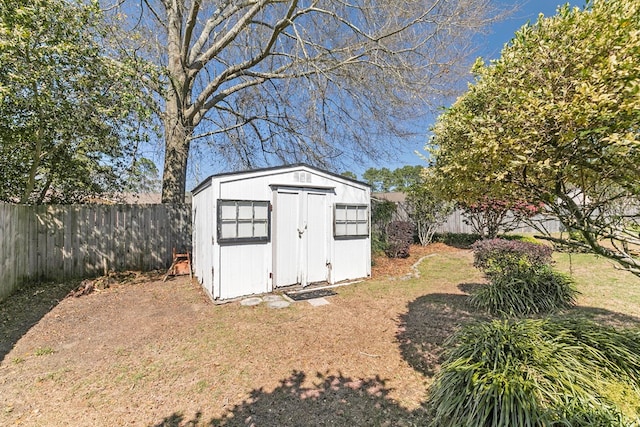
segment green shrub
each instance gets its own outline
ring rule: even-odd
[[[519,241],[500,239],[492,239],[488,240],[482,240],[473,244],[472,248],[474,252],[474,266],[482,270],[490,278],[500,276],[508,276],[522,270],[526,270],[550,264],[552,260],[552,248],[548,246]]]
[[[588,246],[587,240],[584,237],[581,232],[575,229],[568,229],[568,235],[565,242],[559,241],[554,242],[554,246],[555,250],[559,252],[570,253],[587,253],[591,252]]]
[[[373,254],[380,254],[385,252],[387,248],[386,236],[382,233],[378,232],[372,232],[371,237],[371,249]]]
[[[552,247],[514,240],[492,239],[477,242],[472,246],[474,253],[474,266],[483,270],[491,284],[481,288],[471,296],[471,304],[477,308],[496,314],[501,314],[514,316],[547,313],[574,305],[577,292],[574,282],[569,276],[553,271],[550,266],[552,259]]]
[[[444,243],[450,246],[462,248],[467,248],[471,247],[475,243],[483,238],[478,234],[466,233],[436,233],[431,241],[436,242]]]
[[[517,241],[535,244],[542,244],[542,242],[534,237],[529,235],[508,234],[504,234],[499,236],[500,239],[507,240]]]
[[[636,331],[618,331],[579,319],[558,320],[548,319],[528,319],[516,321],[498,321],[468,325],[455,334],[447,343],[450,348],[441,370],[430,389],[428,403],[433,413],[433,426],[601,426],[628,426],[640,419],[640,333]],[[633,396],[631,402],[622,402],[607,394],[610,388],[623,388],[626,392],[619,395]],[[622,406],[635,409],[623,413]]]
[[[522,268],[507,275],[494,276],[489,284],[480,288],[471,295],[470,301],[473,306],[481,310],[485,310],[493,314],[500,314],[514,316],[548,313],[573,306],[578,292],[573,279],[568,275],[554,271],[547,265],[532,267]]]
[[[414,227],[412,223],[407,221],[394,221],[388,224],[386,231],[387,237],[385,252],[388,257],[393,258],[406,258],[409,256],[410,246],[414,238]]]

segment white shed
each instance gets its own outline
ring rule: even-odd
[[[370,187],[364,183],[303,164],[285,166],[213,175],[202,182],[192,191],[193,257],[194,275],[213,299],[225,299],[254,294],[270,292],[277,288],[298,284],[304,286],[317,282],[329,284],[371,276],[370,225]]]

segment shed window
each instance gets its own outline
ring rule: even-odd
[[[335,204],[334,227],[334,236],[338,238],[361,237],[367,237],[369,234],[369,222],[368,205],[359,205]]]
[[[218,242],[267,242],[270,238],[270,203],[266,201],[236,200],[225,200],[219,199],[217,204],[218,230]]]

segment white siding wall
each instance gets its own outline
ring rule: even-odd
[[[259,243],[217,243],[216,199],[247,200],[267,200],[274,204],[275,189],[280,186],[311,189],[320,188],[327,192],[328,215],[327,220],[330,243],[327,256],[332,265],[330,282],[361,278],[370,275],[370,238],[339,240],[333,239],[333,208],[336,203],[369,204],[370,194],[368,187],[303,166],[216,176],[212,177],[212,185],[193,195],[194,218],[193,241],[195,274],[200,282],[213,298],[225,299],[273,291],[272,275],[274,266],[274,211],[271,216],[271,241]],[[334,191],[326,190],[333,187]]]
[[[215,236],[215,223],[214,192],[212,187],[208,187],[192,199],[192,233],[193,267],[195,276],[203,287],[208,293],[210,297],[215,298],[214,293],[214,250],[213,239]]]
[[[370,239],[358,238],[360,239],[336,240],[335,243],[332,274],[334,282],[357,279],[370,276],[371,272],[370,243]]]
[[[269,274],[272,268],[272,249],[271,242],[245,243],[236,243],[230,242],[215,245],[219,254],[217,260],[219,264],[217,279],[219,284],[217,298],[226,299],[247,295],[264,293],[271,291]],[[266,200],[271,201],[271,190],[269,186],[269,176],[256,176],[256,174],[250,174],[235,175],[219,178],[213,182],[218,182],[220,193],[219,199],[242,200]]]
[[[334,240],[334,246],[333,269],[332,274],[334,282],[349,280],[370,276],[371,272],[371,251],[370,234],[368,238],[347,239],[343,239]],[[370,192],[368,188],[360,188],[349,185],[340,188],[344,191],[337,192],[335,203],[364,204],[370,205]]]
[[[220,247],[220,298],[223,299],[233,298],[238,296],[265,293],[270,291],[269,282],[269,274],[271,270],[270,244],[252,245],[246,245],[222,244]]]

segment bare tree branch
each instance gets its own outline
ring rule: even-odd
[[[364,2],[337,0],[136,0],[145,2],[141,9],[149,16],[139,27],[132,22],[126,30],[135,29],[136,37],[125,31],[121,37],[122,55],[138,52],[148,61],[153,61],[164,78],[154,79],[160,84],[153,85],[165,131],[165,189],[171,188],[164,200],[180,199],[190,144],[206,143],[224,157],[252,164],[294,160],[328,164],[328,159],[359,159],[391,153],[393,145],[417,128],[409,121],[444,103],[439,97],[449,95],[470,62],[472,36],[495,19],[490,0],[464,0],[457,2],[441,0],[368,0]]]

